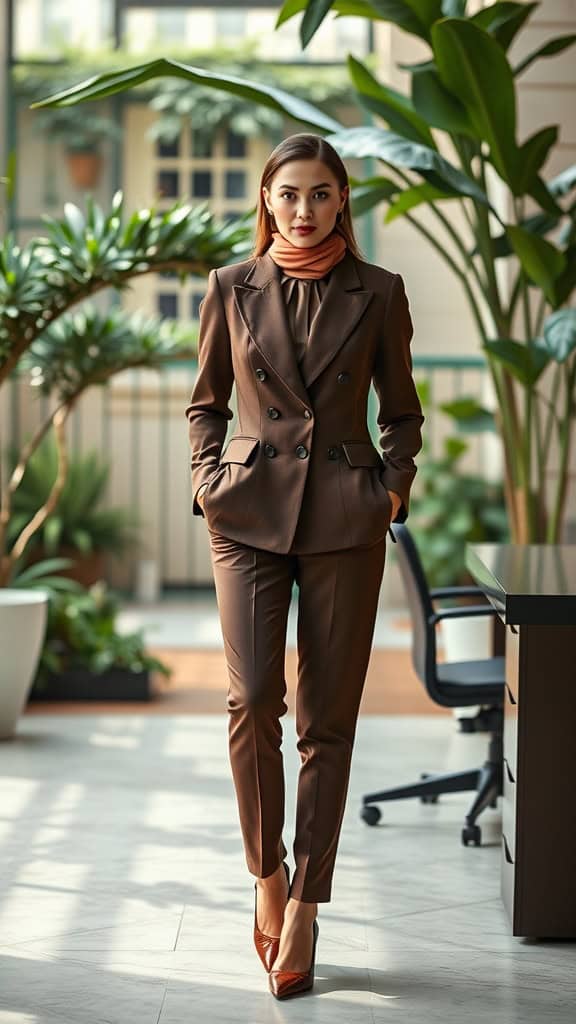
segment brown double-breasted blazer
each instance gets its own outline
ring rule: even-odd
[[[324,297],[311,329],[304,358],[298,364],[280,280],[281,271],[268,254],[209,272],[207,292],[200,306],[198,373],[186,413],[189,423],[194,515],[205,515],[209,528],[248,545],[278,552],[314,553],[368,544],[386,535],[393,507],[387,489],[396,491],[403,499],[394,521],[405,522],[409,507],[409,492],[416,470],[414,458],[422,446],[421,429],[424,418],[413,380],[410,346],[413,329],[402,276],[358,259],[348,252],[332,270]],[[379,400],[380,454],[372,442],[367,425],[367,399],[372,380]],[[238,427],[222,452],[229,420],[234,416],[228,402],[235,382],[238,413]],[[198,490],[205,481],[204,512],[195,498]]]

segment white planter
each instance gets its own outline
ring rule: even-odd
[[[480,616],[450,621],[445,619],[441,623],[441,628],[444,653],[446,662],[456,662],[487,659],[492,656],[493,621],[491,616]],[[477,706],[466,707],[453,709],[454,715],[459,718],[466,717],[473,717],[479,710]]]
[[[12,738],[17,721],[23,709],[33,682],[42,648],[46,626],[49,595],[46,591],[0,588],[0,739]]]

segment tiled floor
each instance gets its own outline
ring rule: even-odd
[[[14,739],[0,744],[0,1023],[9,1024],[256,1024],[285,1021],[366,1024],[403,1021],[407,1024],[569,1024],[576,1004],[575,942],[532,942],[512,938],[499,898],[499,811],[484,813],[482,848],[463,848],[459,827],[470,797],[450,795],[433,807],[409,801],[385,805],[381,825],[370,829],[358,817],[361,795],[370,789],[411,779],[427,768],[441,770],[482,763],[487,737],[458,733],[451,718],[361,717],[331,902],[321,905],[315,992],[285,1003],[277,1003],[267,990],[267,978],[252,948],[253,883],[245,867],[228,764],[225,716],[25,716]],[[284,746],[288,792],[285,842],[291,851],[297,759],[293,719],[286,717]]]

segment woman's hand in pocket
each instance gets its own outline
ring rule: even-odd
[[[205,494],[208,484],[206,483],[201,486],[197,494],[196,499],[203,512],[204,510],[204,498]]]
[[[392,505],[392,512],[391,521],[393,521],[398,511],[402,504],[402,500],[400,496],[395,492],[391,490],[387,489],[387,492],[390,498]]]

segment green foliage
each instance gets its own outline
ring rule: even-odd
[[[128,313],[116,306],[104,314],[87,303],[76,311],[65,314],[52,324],[39,336],[19,362],[19,372],[29,374],[31,385],[44,395],[56,395],[60,402],[70,401],[88,387],[103,384],[112,376],[126,369],[134,367],[160,368],[165,362],[189,357],[195,352],[196,328],[148,317],[141,312]]]
[[[172,671],[159,659],[146,654],[142,631],[126,634],[118,632],[115,622],[119,604],[118,599],[103,582],[75,593],[52,593],[49,604],[46,637],[34,685],[35,689],[41,689],[49,673],[58,673],[73,669],[85,669],[93,673],[101,673],[111,668],[120,667],[139,672],[147,669],[159,672],[168,678]]]
[[[101,508],[106,492],[110,469],[109,464],[95,451],[70,458],[64,487],[55,510],[47,519],[39,531],[33,535],[28,550],[33,551],[40,548],[47,557],[55,555],[60,547],[69,547],[77,550],[79,554],[104,551],[120,555],[137,544],[140,519],[134,512],[121,508]],[[46,502],[57,476],[58,468],[58,453],[52,437],[47,437],[28,460],[20,485],[14,495],[7,537],[9,549],[39,508]],[[10,453],[11,469],[17,465],[19,454],[13,446]]]
[[[108,214],[89,198],[86,213],[73,204],[67,202],[62,218],[45,217],[46,236],[34,239],[21,248],[10,235],[0,247],[0,382],[6,377],[20,357],[46,328],[72,306],[108,286],[122,291],[136,275],[174,268],[184,276],[188,273],[207,274],[209,269],[246,255],[251,243],[247,217],[231,224],[218,224],[205,204],[192,207],[178,202],[164,212],[142,208],[126,218],[122,192],[116,192]]]
[[[502,484],[487,481],[481,474],[466,472],[460,466],[470,444],[459,435],[462,429],[470,435],[474,423],[484,430],[490,428],[490,414],[478,406],[474,399],[463,397],[456,402],[443,404],[439,409],[450,415],[459,433],[444,439],[442,454],[438,457],[431,456],[429,443],[426,437],[420,457],[415,494],[411,498],[410,529],[414,536],[430,586],[444,586],[467,582],[468,576],[465,564],[465,548],[467,543],[490,542],[505,542],[510,539]],[[423,408],[429,414],[431,404],[425,384],[419,383],[418,389]]]

